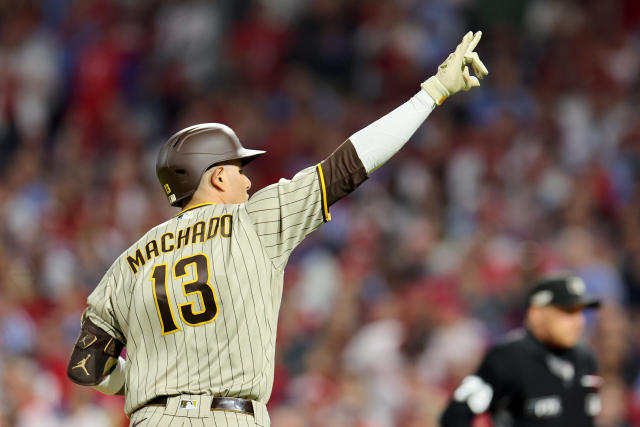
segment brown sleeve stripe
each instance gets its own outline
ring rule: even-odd
[[[368,178],[365,168],[357,154],[355,148],[349,139],[342,144],[328,157],[317,166],[319,170],[324,169],[323,177],[325,181],[323,183],[323,197],[325,194],[327,199],[323,198],[329,206],[347,195],[354,190],[363,182]]]
[[[328,207],[327,196],[325,181],[324,175],[321,163],[319,163],[316,167],[319,179],[321,186],[321,193],[322,209],[324,222],[331,221],[331,215]]]

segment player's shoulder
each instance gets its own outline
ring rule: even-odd
[[[132,251],[134,252],[141,247],[140,245],[145,243],[149,239],[151,235],[155,235],[171,221],[171,219],[166,221],[153,227],[146,232],[123,251],[120,254],[115,260],[107,272],[119,267],[123,262],[126,262],[126,257],[129,256]]]
[[[296,173],[290,178],[282,177],[276,182],[266,186],[257,191],[250,199],[250,200],[257,196],[258,194],[263,192],[276,190],[280,187],[298,183],[302,181],[317,179],[318,178],[317,165],[315,166],[310,166],[303,169]]]
[[[152,238],[152,236],[156,236],[163,233],[167,229],[174,225],[177,218],[177,214],[176,216],[170,218],[161,223],[158,224],[147,231],[123,251],[120,254],[116,259],[110,268],[113,268],[121,262],[125,261],[127,256],[133,251],[134,252]]]
[[[165,229],[173,222],[175,221],[176,217],[172,217],[161,223],[153,227],[146,232],[138,239],[124,251],[122,255],[126,254],[131,249],[140,245],[140,243],[147,241],[153,235],[159,234]]]
[[[297,198],[300,193],[305,191],[312,187],[314,182],[319,182],[316,166],[312,166],[301,170],[291,178],[281,178],[275,183],[266,186],[255,192],[244,205],[251,211],[267,208],[271,206],[278,206],[281,198],[289,196]]]
[[[213,214],[223,214],[237,209],[242,204],[224,204],[209,202],[203,203],[192,206],[181,211],[168,220],[150,230],[151,233],[158,228],[169,226],[173,223],[182,223],[192,221],[197,221],[210,216]]]
[[[150,234],[155,235],[162,233],[164,228],[169,232],[178,232],[182,229],[190,228],[196,224],[204,222],[208,224],[212,221],[219,220],[225,216],[229,216],[233,218],[238,211],[244,204],[202,203],[183,210],[171,218],[148,231],[137,243],[147,240]]]
[[[126,253],[165,233],[171,233],[175,234],[181,230],[189,227],[198,222],[207,221],[215,217],[220,217],[224,215],[233,214],[243,204],[229,204],[207,203],[203,203],[184,209],[165,221],[155,226],[150,229],[121,254],[126,257]]]
[[[290,178],[280,178],[277,183],[271,185],[287,184],[291,182],[295,182],[301,180],[303,180],[309,177],[317,177],[317,165],[304,168],[296,173]]]

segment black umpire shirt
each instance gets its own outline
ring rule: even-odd
[[[489,411],[496,427],[510,426],[527,427],[539,426],[552,427],[571,427],[594,426],[594,416],[598,414],[601,406],[598,390],[602,380],[597,374],[597,364],[594,354],[588,349],[581,346],[563,350],[552,350],[543,345],[529,331],[517,331],[489,350],[476,374],[465,378],[456,390],[450,403],[441,417],[442,427],[469,427],[476,415]]]

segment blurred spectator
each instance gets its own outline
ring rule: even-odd
[[[59,403],[60,395],[59,387],[52,375],[46,371],[42,371],[31,359],[9,359],[4,365],[2,383],[5,391],[4,396],[8,405],[10,424],[19,427],[43,426],[48,427],[61,425],[61,421],[56,412],[56,407]]]

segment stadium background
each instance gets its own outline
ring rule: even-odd
[[[605,379],[600,427],[640,426],[640,330],[636,326],[640,304],[640,3],[634,0],[424,0],[272,0],[266,1],[40,0],[3,0],[0,4],[0,426],[124,426],[120,397],[109,397],[72,385],[65,377],[66,362],[79,329],[79,317],[87,296],[115,257],[146,230],[172,214],[153,173],[158,146],[174,131],[196,122],[221,121],[233,127],[245,145],[270,151],[248,168],[254,190],[322,159],[355,131],[412,96],[468,29],[485,32],[478,51],[491,73],[480,89],[453,97],[435,111],[408,146],[369,179],[359,191],[333,207],[333,222],[315,233],[295,252],[288,266],[279,329],[276,381],[270,405],[274,427],[320,426],[343,427],[432,426],[456,382],[475,367],[488,344],[521,322],[523,294],[538,274],[555,269],[575,270],[607,305],[589,318],[587,336],[598,354]]]

